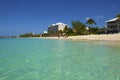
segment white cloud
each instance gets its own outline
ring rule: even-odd
[[[99,20],[104,18],[104,16],[97,16],[96,19]]]

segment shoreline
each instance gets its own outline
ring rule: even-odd
[[[82,41],[110,41],[114,42],[112,41],[119,42],[120,42],[120,33],[118,34],[110,34],[96,35],[86,35],[80,36],[82,35],[78,36],[69,36],[68,38],[60,37],[61,38],[55,37],[47,37],[43,39],[54,39],[65,40],[69,40]]]
[[[31,39],[56,39],[56,40],[73,40],[73,41],[109,41],[109,42],[120,42],[120,33],[117,34],[101,34],[101,35],[78,35],[78,36],[70,36],[66,38],[65,37],[60,37],[59,39],[58,37],[25,37],[25,40],[27,38],[29,39],[31,38]],[[16,37],[19,38],[19,39],[23,37]],[[24,38],[24,37],[23,38]]]

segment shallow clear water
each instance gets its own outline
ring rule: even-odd
[[[39,39],[0,39],[0,80],[120,80],[120,48],[119,44],[114,45],[106,42],[80,41],[73,41],[59,40]]]

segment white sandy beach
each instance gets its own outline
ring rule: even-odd
[[[77,36],[69,36],[68,38],[65,39],[71,40],[95,40],[108,41],[120,41],[120,33],[118,34],[105,34],[101,35],[103,34],[99,35],[91,35]],[[53,39],[64,39],[66,38],[60,37],[61,38],[55,37],[48,37],[46,38]]]

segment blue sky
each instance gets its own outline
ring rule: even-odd
[[[68,24],[70,27],[71,25],[71,21],[74,20],[79,20],[84,23],[85,23],[87,18],[92,18],[96,21],[97,25],[97,26],[101,27],[105,26],[105,21],[115,17],[116,15],[120,13],[120,0],[0,0],[0,36],[5,36],[18,35],[22,33],[32,32],[37,33],[41,33],[47,29],[49,25],[58,22],[62,22]]]

